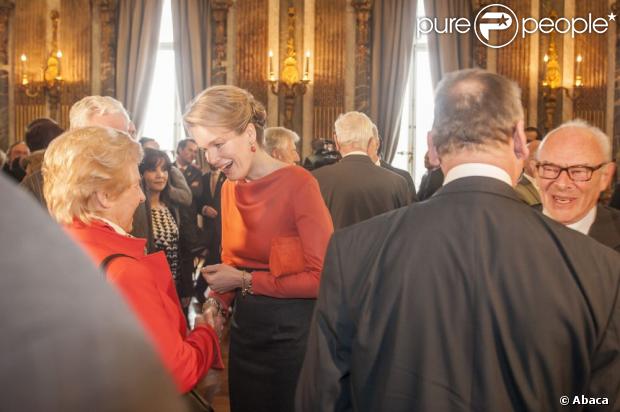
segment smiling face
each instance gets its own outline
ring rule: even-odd
[[[222,171],[228,179],[233,181],[245,179],[250,172],[256,151],[251,150],[252,146],[259,150],[256,140],[256,132],[253,124],[250,123],[242,133],[238,134],[234,131],[221,127],[209,127],[195,126],[189,130],[190,135],[197,142],[199,146],[205,149],[206,159],[213,167]]]
[[[161,193],[165,188],[167,184],[168,180],[168,170],[163,160],[159,160],[154,170],[145,170],[143,173],[143,177],[145,181],[147,189],[151,192]]]
[[[613,164],[608,164],[593,172],[591,179],[585,182],[573,182],[566,171],[562,171],[556,179],[543,179],[536,170],[536,179],[541,192],[541,199],[545,211],[554,219],[564,224],[571,224],[580,220],[596,205],[601,192],[607,188],[610,182],[614,169]],[[538,162],[556,165],[562,167],[567,167],[579,165],[586,166],[597,166],[605,162],[604,154],[595,137],[588,131],[582,128],[566,127],[548,136],[540,147],[538,154]]]

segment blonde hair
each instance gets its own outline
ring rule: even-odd
[[[338,143],[342,146],[351,146],[364,151],[366,150],[370,139],[374,136],[373,131],[374,123],[363,113],[355,111],[352,111],[339,116],[335,123],[335,130]]]
[[[103,115],[120,113],[126,117],[129,124],[130,118],[127,112],[121,102],[109,96],[101,96],[96,95],[85,97],[71,106],[69,115],[70,119],[70,128],[72,129],[90,126],[90,120],[93,115]]]
[[[245,131],[249,123],[253,124],[256,130],[256,139],[259,146],[263,147],[263,135],[266,119],[266,112],[264,106],[248,91],[234,86],[222,85],[209,87],[199,94],[189,105],[183,117],[186,128],[190,129],[197,126],[206,127],[221,127],[240,134]]]
[[[294,144],[298,143],[300,139],[297,133],[289,129],[282,127],[270,127],[265,129],[264,138],[264,146],[266,151],[270,154],[275,149],[284,149],[286,146],[286,142],[290,140]]]
[[[50,214],[60,223],[70,224],[75,218],[87,224],[95,212],[92,201],[94,193],[99,190],[105,191],[113,197],[118,196],[132,184],[126,167],[139,164],[143,154],[141,146],[125,133],[111,128],[89,127],[67,131],[52,142],[45,153],[42,170],[44,178],[44,194]]]

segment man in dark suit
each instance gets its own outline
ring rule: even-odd
[[[544,214],[571,228],[590,236],[608,246],[620,251],[620,211],[597,204],[601,193],[608,188],[615,172],[615,165],[612,160],[610,139],[600,129],[580,120],[575,120],[564,124],[549,133],[542,142],[537,155],[537,180],[540,190]]]
[[[112,290],[90,260],[49,217],[33,199],[4,177],[0,175],[0,191],[3,195],[3,209],[0,215],[0,264],[2,268],[0,279],[0,327],[2,331],[0,342],[0,381],[2,385],[2,411],[49,411],[54,412],[77,411],[171,411],[184,410],[171,379],[164,370],[140,325],[116,291]]]
[[[221,243],[222,233],[221,210],[221,191],[222,187],[227,177],[217,169],[213,169],[203,176],[203,192],[198,201],[198,209],[203,217],[203,234],[206,238],[206,245],[208,253],[205,259],[205,265],[212,265],[221,263]],[[205,301],[204,293],[207,287],[205,279],[199,275],[195,289],[195,295],[200,302]]]
[[[202,171],[193,164],[196,158],[198,151],[198,144],[192,139],[183,139],[178,142],[176,153],[175,165],[182,173],[192,193],[193,204],[196,208],[198,198],[202,195],[203,188],[202,181]]]
[[[444,175],[441,168],[439,164],[431,164],[429,160],[428,151],[424,158],[427,171],[422,178],[421,181],[418,193],[418,197],[419,201],[425,200],[431,197],[443,184],[444,179]]]
[[[380,156],[382,141],[377,128],[373,123],[373,137],[369,143],[368,150],[368,154],[371,159],[376,165],[384,168],[403,177],[407,183],[409,198],[409,202],[412,203],[417,201],[417,196],[414,183],[410,173],[405,170],[397,168],[386,162]]]
[[[559,411],[567,400],[571,409],[582,409],[583,399],[609,405],[609,410],[620,408],[620,342],[617,335],[620,328],[620,255],[596,242],[549,219],[520,201],[513,189],[527,155],[520,92],[516,84],[496,74],[474,68],[445,75],[437,89],[433,129],[429,144],[432,157],[440,156],[446,184],[430,199],[383,215],[335,233],[328,248],[305,359],[298,383],[296,405],[298,411]]]
[[[533,140],[528,143],[529,157],[525,163],[523,172],[515,188],[518,195],[525,203],[531,206],[539,205],[541,203],[538,185],[535,179],[536,161],[536,155],[538,147],[540,144],[540,140]]]
[[[349,112],[339,117],[335,124],[337,146],[343,157],[341,161],[335,164],[323,167],[312,172],[319,182],[320,189],[333,221],[335,229],[343,228],[370,218],[377,215],[409,204],[409,195],[406,181],[400,176],[390,171],[375,165],[368,155],[368,148],[373,135],[372,129],[373,123],[365,114],[358,112]]]

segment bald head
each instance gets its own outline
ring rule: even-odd
[[[537,158],[539,166],[536,172],[537,180],[541,193],[541,199],[545,212],[557,221],[566,224],[573,224],[584,218],[597,204],[600,194],[609,186],[616,167],[611,162],[611,149],[610,140],[601,130],[582,121],[574,121],[565,124],[550,132],[545,138],[538,149]],[[545,169],[558,169],[572,168],[573,176],[569,175],[570,170],[561,170],[558,176],[552,179],[553,173],[543,173]]]

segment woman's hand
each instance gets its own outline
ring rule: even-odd
[[[236,269],[228,265],[221,264],[205,266],[202,270],[202,274],[211,289],[218,293],[223,293],[242,287],[243,281],[243,272]]]

